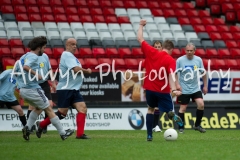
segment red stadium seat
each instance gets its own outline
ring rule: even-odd
[[[49,6],[42,6],[41,5],[40,10],[41,13],[52,14],[52,8]]]
[[[41,22],[42,20],[40,14],[29,14],[29,21],[32,22]]]
[[[160,8],[165,9],[175,9],[173,8],[172,8],[170,3],[165,1],[164,3],[164,1],[159,3],[160,7]]]
[[[171,2],[171,9],[172,7],[175,11],[175,9],[179,9],[183,8],[183,4],[180,2]]]
[[[13,7],[10,5],[2,5],[1,8],[1,12],[4,13],[13,13]]]
[[[225,65],[225,61],[221,59],[211,59],[211,62],[213,65],[211,68],[215,70],[220,70],[220,69],[224,70],[228,69],[226,63]]]
[[[3,58],[2,61],[3,66],[3,70],[10,69],[12,69],[16,61],[14,59],[8,58]]]
[[[7,47],[1,47],[0,50],[0,58],[3,57],[11,57],[11,52],[9,48]]]
[[[115,8],[124,8],[124,6],[123,1],[119,0],[113,0],[112,3],[112,7]]]
[[[88,0],[87,3],[88,1],[88,5],[91,9],[91,7],[100,7],[98,0]]]
[[[128,48],[120,48],[118,49],[118,53],[119,53],[121,58],[131,58],[132,57],[131,50]]]
[[[163,13],[166,18],[171,17],[175,17],[175,13],[174,10],[170,9],[163,9]]]
[[[211,14],[217,16],[221,15],[221,6],[217,4],[216,5],[212,5],[210,6],[210,10]]]
[[[79,51],[77,50],[79,49],[76,49],[74,55],[75,57],[80,58],[81,58],[80,55]]]
[[[229,32],[229,30],[228,26],[224,25],[218,25],[217,27],[220,33],[221,32]]]
[[[104,0],[100,1],[100,7],[104,9],[102,10],[107,9],[104,7],[110,8],[108,7],[112,7],[111,1],[109,0]]]
[[[93,56],[91,48],[81,48],[79,49],[80,57],[83,58],[89,58],[93,57]]]
[[[17,21],[29,21],[28,15],[25,13],[18,13],[20,14],[16,14],[16,17]]]
[[[89,4],[85,1],[87,0],[75,0],[75,5],[79,7],[87,7],[88,5]]]
[[[136,59],[128,58],[125,59],[126,69],[132,69],[137,70],[138,68],[138,63]]]
[[[62,4],[61,0],[50,0],[50,5],[53,6],[62,6]]]
[[[126,69],[126,67],[124,59],[116,58],[117,59],[112,59],[112,63],[114,63],[114,67],[115,71],[121,69]]]
[[[240,32],[234,32],[236,33],[232,33],[234,40],[237,41],[240,39]]]
[[[56,58],[60,58],[62,53],[64,50],[64,48],[53,48],[52,52],[53,50],[53,57]]]
[[[7,39],[4,39],[0,38],[0,46],[3,47],[8,47],[9,45],[9,43]]]
[[[191,17],[189,18],[192,25],[198,25],[202,24],[202,20],[199,18],[193,17]]]
[[[188,15],[184,9],[176,9],[175,11],[175,15],[178,17],[186,17]]]
[[[186,9],[194,9],[194,7],[192,3],[190,2],[183,2],[183,8]]]
[[[55,72],[58,67],[58,63],[56,59],[50,58],[49,59],[50,63],[53,71]]]
[[[152,10],[151,8],[152,15],[155,16],[163,16],[163,11],[162,10],[157,8],[153,8]]]
[[[239,11],[240,9],[240,3],[234,3],[234,7],[233,5],[235,11]]]
[[[225,25],[225,23],[223,19],[221,18],[214,18],[214,24],[217,25]]]
[[[55,6],[57,7],[53,7],[53,11],[55,15],[61,14],[65,14],[65,9],[64,8],[60,6]]]
[[[26,6],[36,6],[37,4],[36,0],[25,0],[24,3]]]
[[[227,65],[227,69],[228,68],[231,70],[239,70],[240,69],[239,65],[240,66],[237,61],[238,60],[232,59],[225,59],[225,64]]]
[[[106,48],[105,50],[107,57],[112,58],[120,58],[120,54],[119,54],[117,49],[115,48]]]
[[[203,63],[205,69],[208,70],[208,64],[210,60],[211,59],[206,59],[204,58],[202,59]],[[213,64],[211,63],[210,63],[211,65]]]
[[[41,6],[49,6],[50,5],[49,0],[38,0],[38,5]]]
[[[202,19],[202,23],[205,25],[209,25],[213,24],[213,22],[212,18],[208,17],[204,17],[206,18],[200,18]]]
[[[49,58],[53,58],[53,56],[52,49],[50,48],[45,48],[44,53],[48,55]]]
[[[115,15],[115,10],[112,8],[103,8],[103,12],[104,16],[111,15]]]
[[[146,1],[138,0],[140,1],[136,1],[136,7],[139,9],[144,8],[148,8],[147,2]]]
[[[84,69],[85,68],[86,68],[84,60],[82,58],[78,58],[78,60]]]
[[[231,57],[235,59],[239,59],[240,57],[240,49],[238,48],[234,48],[230,49],[230,51]],[[240,64],[239,63],[239,65],[240,65]]]
[[[179,24],[182,25],[190,24],[190,23],[189,19],[184,17],[185,18],[179,17],[178,20]]]
[[[78,18],[80,18],[80,22],[84,23],[85,22],[92,22],[93,21],[91,15],[82,15]]]
[[[187,13],[188,17],[198,17],[199,16],[198,11],[194,9],[189,9],[191,10],[187,10]]]
[[[218,32],[218,30],[216,26],[214,25],[208,25],[206,26],[205,27],[207,32],[209,33],[214,32]]]
[[[91,7],[90,12],[93,16],[96,15],[102,15],[103,13],[101,8],[92,8]]]
[[[219,56],[216,49],[206,49],[206,51],[207,57],[212,58],[219,58]]]
[[[21,39],[10,39],[9,41],[9,45],[11,48],[16,47],[23,47],[23,44]]]
[[[75,5],[74,0],[62,0],[62,2],[63,6],[67,9],[69,7],[74,7]]]
[[[194,25],[194,28],[195,32],[198,32],[196,33],[201,32],[205,32],[206,30],[204,25]]]
[[[206,1],[204,0],[196,0],[196,7],[201,8],[205,8],[206,6]]]
[[[211,33],[210,32],[210,37],[212,40],[213,41],[217,40],[221,40],[222,38],[220,34],[215,32]]]
[[[105,23],[105,19],[103,15],[94,15],[93,18],[93,22],[96,23]]]
[[[221,58],[230,58],[231,57],[230,53],[228,49],[218,49],[218,53]]]
[[[98,63],[97,59],[93,58],[85,58],[84,61],[85,62],[85,66],[86,68],[90,68],[90,69],[94,70],[95,68],[98,64]]]
[[[45,22],[51,22],[55,21],[53,14],[42,14],[42,21]]]
[[[210,13],[206,10],[199,10],[199,17],[210,17]]]
[[[24,0],[13,0],[11,1],[7,0],[3,0],[6,1],[10,2],[11,5],[16,6],[20,5],[24,5]]]
[[[222,6],[222,13],[224,14],[229,11],[234,11],[234,8],[232,4],[230,3],[223,3]]]
[[[20,13],[26,13],[27,11],[26,7],[23,5],[17,5],[19,6],[15,6],[14,9],[15,14]]]
[[[129,17],[125,17],[121,16],[123,17],[117,17],[118,23],[121,23],[119,24],[124,23],[130,23]]]
[[[103,71],[107,71],[111,69],[112,67],[112,60],[109,58],[99,58],[98,61],[98,65],[103,65],[102,69]],[[110,65],[109,66],[109,68],[108,68],[106,64]],[[100,67],[99,70],[100,72]]]
[[[230,26],[229,30],[230,28],[230,32],[234,33],[239,32],[240,32],[240,27],[238,26]]]
[[[79,15],[85,15],[90,14],[90,12],[89,8],[85,7],[79,7],[78,10]]]
[[[220,4],[219,0],[207,0],[207,5],[218,4]]]
[[[106,51],[102,48],[94,48],[92,49],[92,53],[94,57],[94,58],[98,58],[102,57],[102,58],[106,57],[105,52]]]
[[[224,15],[226,15],[226,22],[235,22],[237,20],[236,13],[234,12],[228,12]]]
[[[195,55],[200,57],[203,58],[208,58],[208,56],[205,51],[204,49],[196,49],[195,54]]]
[[[21,57],[21,56],[25,54],[25,52],[23,48],[21,47],[16,48],[18,47],[13,47],[15,48],[11,48],[12,57],[15,58]]]
[[[135,1],[125,1],[124,4],[125,8],[136,8],[136,6]]]
[[[156,1],[149,1],[148,3],[148,7],[151,9],[155,8],[158,9],[159,7],[159,3]]]
[[[66,14],[69,15],[77,15],[78,13],[77,8],[73,6],[70,6],[66,7],[65,11],[66,9]]]
[[[237,41],[232,40],[228,40],[226,41],[225,41],[227,48],[230,48],[228,49],[233,48],[238,48],[238,46],[236,42]]]
[[[106,16],[105,21],[107,23],[118,23],[117,17],[114,15],[109,15],[111,16]]]
[[[221,32],[221,36],[224,41],[229,40],[233,40],[233,37],[231,33],[229,32],[223,32],[222,34]]]
[[[61,22],[67,22],[68,20],[65,14],[57,14],[59,15],[55,15],[55,21],[56,23]]]
[[[172,57],[177,58],[183,55],[179,49],[175,48],[174,48],[172,52]]]
[[[74,22],[79,22],[80,20],[79,16],[77,15],[69,15],[67,16],[68,18],[67,19],[69,23]]]
[[[132,56],[135,58],[144,58],[145,56],[142,51],[141,48],[132,48]]]

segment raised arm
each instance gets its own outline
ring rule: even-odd
[[[141,19],[139,25],[138,33],[137,34],[137,38],[139,43],[142,44],[143,40],[144,42],[143,33],[143,28],[146,24],[146,20],[145,19]]]

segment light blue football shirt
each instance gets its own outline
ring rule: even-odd
[[[0,100],[6,102],[11,102],[16,101],[16,96],[15,98],[14,92],[17,86],[17,81],[15,75],[11,76],[12,70],[13,69],[9,69],[4,71],[0,74]]]
[[[39,72],[41,75],[43,79],[38,81],[38,83],[42,83],[48,80],[49,76],[45,76],[49,73],[50,68],[51,70],[51,65],[49,59],[49,58],[44,52],[42,56],[38,56]]]
[[[30,67],[34,71],[39,73],[39,67],[38,60],[39,56],[34,53],[30,52],[28,52],[22,56],[19,61],[19,64],[17,64],[17,72],[19,72],[21,71],[19,65],[21,65],[23,67],[25,65]],[[31,73],[26,72],[28,71],[23,70],[24,76],[26,81],[25,82],[22,75],[18,76],[17,77],[18,83],[18,87],[21,88],[41,88],[38,83],[37,79],[35,77],[34,79],[32,78],[36,76],[31,74]]]
[[[61,56],[60,60],[59,71],[59,81],[57,86],[57,90],[79,90],[81,86],[83,81],[83,77],[81,76],[81,72],[80,72],[77,74],[74,73],[72,69],[73,68],[77,66],[82,67],[82,66],[78,60],[72,53],[65,51],[64,51]],[[62,76],[61,74],[62,71]],[[75,74],[75,78],[74,76]]]
[[[186,55],[184,55],[177,59],[176,69],[178,70],[178,77],[180,85],[182,89],[182,94],[191,94],[201,90],[199,85],[200,81],[200,80],[197,74],[198,74],[199,70],[202,74],[203,73],[205,69],[204,68],[202,60],[200,57],[194,55],[193,58],[194,59],[189,60]],[[199,75],[201,75],[200,72]]]

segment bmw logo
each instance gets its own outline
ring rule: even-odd
[[[136,130],[138,130],[142,129],[142,128],[144,125],[144,119],[143,115],[139,110],[135,109],[131,110],[131,111],[128,116],[128,119],[131,126],[133,128]]]

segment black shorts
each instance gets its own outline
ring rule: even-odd
[[[177,103],[182,105],[186,105],[189,104],[191,98],[193,103],[194,101],[195,103],[195,99],[199,98],[203,99],[202,93],[203,92],[200,91],[196,92],[192,94],[183,94],[178,97],[177,98]]]
[[[11,102],[1,101],[0,99],[0,105],[3,109],[5,104],[6,105],[8,109],[9,109],[14,106],[20,105],[18,101],[16,100]]]
[[[57,90],[58,104],[58,108],[69,108],[67,107],[72,106],[73,108],[73,104],[77,102],[84,102],[84,100],[79,90]]]
[[[48,81],[46,81],[44,82],[39,84],[42,89],[43,90],[45,95],[48,99],[48,100],[52,100],[51,92],[50,88],[50,84],[49,86]]]

